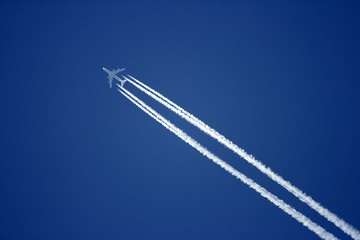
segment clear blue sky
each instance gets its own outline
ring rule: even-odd
[[[106,75],[102,68],[127,67],[127,72],[162,93],[204,121],[352,225],[360,229],[360,151],[360,27],[360,5],[355,1],[250,1],[127,1],[51,1],[2,1],[0,5],[1,120],[0,145],[0,239],[317,239],[316,235],[186,144],[149,117],[115,90],[108,87]],[[346,235],[246,162],[130,85],[125,83],[126,88],[148,103],[217,155],[340,238],[347,239]]]

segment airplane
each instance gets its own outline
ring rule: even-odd
[[[123,84],[128,80],[124,79],[126,80],[121,80],[116,74],[125,70],[125,68],[119,69],[121,68],[116,69],[116,70],[114,69],[111,71],[103,67],[103,70],[108,73],[108,77],[106,77],[110,80],[108,82],[111,89],[112,85],[113,78],[114,78],[121,82],[121,86],[125,85]]]

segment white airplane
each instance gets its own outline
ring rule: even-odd
[[[112,85],[113,78],[118,79],[116,80],[120,81],[122,87],[127,80],[126,79],[122,80],[115,74],[119,74],[117,73],[121,72],[125,70],[125,68],[119,69],[121,68],[115,69],[117,70],[114,69],[111,71],[103,67],[103,70],[108,73],[108,77],[106,77],[110,80],[108,82],[110,86],[111,89]]]

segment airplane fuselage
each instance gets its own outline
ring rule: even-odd
[[[110,80],[108,82],[111,89],[112,85],[113,78],[114,78],[119,81],[120,81],[122,87],[124,84],[127,80],[122,80],[117,76],[117,72],[118,73],[125,70],[125,68],[121,69],[119,68],[116,70],[114,69],[111,71],[104,67],[103,66],[103,70],[108,74],[108,77],[106,77]]]

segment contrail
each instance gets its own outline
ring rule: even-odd
[[[191,146],[197,150],[202,154],[211,160],[215,163],[219,165],[228,172],[256,191],[262,196],[268,200],[305,226],[316,234],[323,239],[337,239],[336,237],[311,220],[276,196],[269,192],[264,188],[259,185],[251,179],[235,169],[231,166],[216,156],[208,150],[195,140],[189,136],[166,119],[131,93],[122,87],[118,83],[119,90],[122,94],[150,116]]]
[[[290,192],[299,199],[335,225],[345,233],[351,236],[353,239],[360,240],[360,232],[355,228],[314,200],[301,190],[282,178],[282,177],[274,172],[268,167],[261,162],[255,159],[252,155],[248,154],[242,149],[212,128],[164,96],[140,81],[129,75],[127,76],[132,79],[125,78],[136,87],[183,118],[189,122],[227,147],[247,161],[280,185]]]

